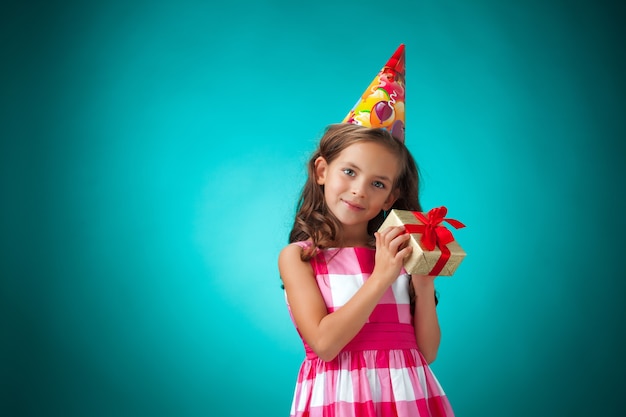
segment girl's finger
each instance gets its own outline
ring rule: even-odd
[[[393,238],[390,244],[397,250],[403,246],[410,238],[410,234],[402,233]]]
[[[404,226],[398,226],[394,227],[389,227],[382,231],[382,235],[387,239],[390,241],[402,234],[403,234],[405,229]]]
[[[398,251],[397,256],[401,259],[403,259],[407,257],[412,253],[413,248],[412,246],[408,246]]]

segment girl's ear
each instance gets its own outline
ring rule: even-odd
[[[396,188],[389,195],[385,201],[383,205],[383,209],[386,211],[389,211],[395,202],[398,198],[400,193],[400,190]]]
[[[325,180],[327,172],[328,166],[328,165],[327,161],[321,156],[316,159],[314,163],[315,171],[316,181],[318,185],[321,185],[325,184]]]

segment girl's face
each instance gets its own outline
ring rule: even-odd
[[[327,207],[344,226],[364,226],[382,210],[388,210],[397,197],[397,192],[393,188],[394,181],[399,174],[399,163],[396,156],[383,146],[373,142],[357,142],[345,148],[330,164],[321,156],[315,162],[315,170],[317,183],[324,186],[324,195]]]

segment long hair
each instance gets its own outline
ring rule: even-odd
[[[297,204],[295,220],[289,236],[289,243],[311,239],[312,243],[311,249],[303,252],[303,261],[309,260],[316,249],[323,249],[335,245],[341,246],[341,224],[338,220],[328,209],[325,203],[323,185],[317,184],[315,170],[315,162],[318,157],[322,157],[330,164],[347,147],[358,142],[372,142],[383,145],[393,154],[397,156],[400,163],[400,172],[393,186],[393,191],[397,190],[398,196],[392,207],[405,210],[422,211],[419,199],[419,172],[416,162],[405,145],[393,137],[386,129],[376,128],[369,128],[353,124],[344,123],[329,125],[320,140],[318,148],[314,151],[307,165],[308,176],[302,190]],[[384,214],[382,211],[368,223],[368,232],[373,239],[373,234],[384,221]]]

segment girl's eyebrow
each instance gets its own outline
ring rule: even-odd
[[[376,178],[383,181],[392,182],[390,178],[386,176],[375,176],[375,178]]]

